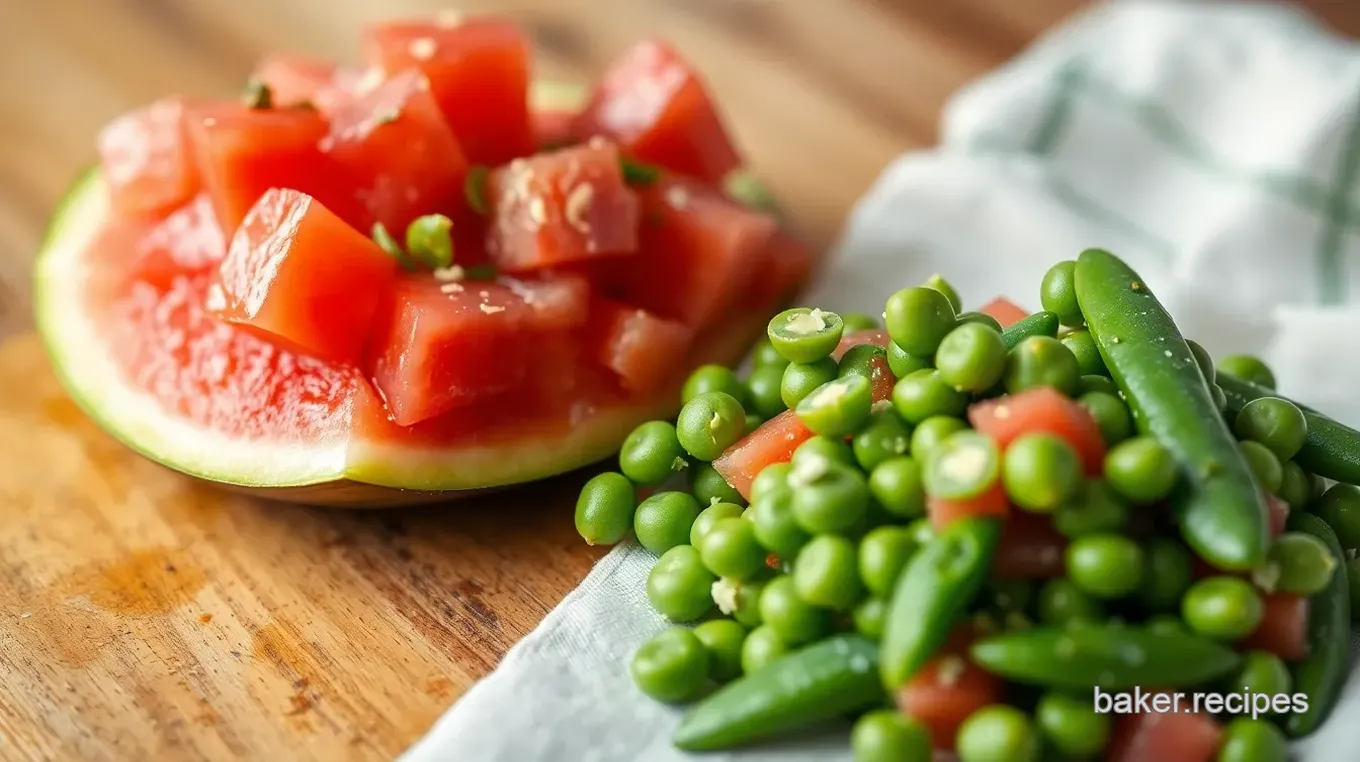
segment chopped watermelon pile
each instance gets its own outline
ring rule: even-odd
[[[810,275],[813,253],[768,215],[726,191],[724,183],[742,164],[715,103],[696,70],[663,40],[645,39],[622,53],[576,102],[534,103],[532,42],[521,27],[505,20],[441,18],[371,24],[362,31],[360,67],[280,53],[262,59],[241,99],[169,97],[117,118],[99,135],[100,175],[110,208],[78,264],[87,288],[79,298],[127,384],[190,427],[207,427],[231,437],[329,436],[447,448],[576,427],[596,413],[671,398],[675,379],[703,358],[733,361],[761,323]],[[273,420],[305,424],[281,433]]]

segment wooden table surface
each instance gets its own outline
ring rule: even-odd
[[[578,541],[570,518],[577,477],[448,508],[347,513],[259,503],[200,487],[130,454],[87,422],[59,389],[29,329],[28,269],[48,213],[77,169],[91,160],[92,134],[111,116],[167,92],[233,94],[261,51],[283,48],[353,59],[358,24],[370,17],[439,8],[440,2],[334,0],[0,0],[0,199],[0,337],[10,336],[0,356],[0,759],[385,759],[400,753],[581,579],[599,555]],[[462,10],[503,12],[524,22],[538,38],[544,75],[587,79],[639,34],[665,32],[705,72],[747,155],[814,242],[828,244],[849,207],[887,160],[904,150],[933,144],[940,105],[954,89],[1009,57],[1083,2],[1076,0],[485,0],[460,3]],[[1343,29],[1360,30],[1360,10],[1341,1],[1314,0]]]

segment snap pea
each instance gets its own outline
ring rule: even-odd
[[[1254,568],[1264,559],[1269,543],[1266,506],[1233,435],[1219,413],[1192,352],[1169,315],[1136,272],[1110,253],[1093,249],[1080,254],[1076,270],[1076,294],[1088,326],[1115,381],[1126,396],[1140,432],[1155,436],[1171,453],[1181,468],[1182,484],[1172,498],[1184,539],[1202,556],[1216,567],[1237,572]]]
[[[893,690],[909,680],[944,642],[960,613],[970,604],[984,581],[1001,533],[1001,523],[993,519],[969,518],[953,523],[934,536],[914,555],[897,581],[889,607],[882,640],[881,675],[884,687]]]
[[[1307,435],[1303,445],[1293,459],[1308,471],[1320,476],[1347,483],[1360,483],[1360,431],[1347,427],[1308,407],[1289,399],[1303,411],[1307,426]],[[1264,397],[1282,397],[1272,390],[1225,373],[1218,376],[1218,383],[1228,399],[1228,414],[1234,419],[1248,402]]]
[[[739,746],[877,705],[885,700],[884,691],[876,675],[878,649],[874,643],[857,635],[838,635],[788,655],[723,687],[694,707],[683,718],[672,740],[678,748],[688,751],[711,751]]]
[[[1348,574],[1334,573],[1327,587],[1309,599],[1308,633],[1309,651],[1305,659],[1293,665],[1293,690],[1309,696],[1308,711],[1288,715],[1284,721],[1285,733],[1294,738],[1306,736],[1318,728],[1333,710],[1348,676],[1351,637],[1350,628],[1351,613]],[[1305,532],[1322,540],[1338,560],[1345,558],[1335,534],[1325,521],[1314,515],[1300,512],[1290,516],[1286,526],[1292,531]]]
[[[986,671],[1009,679],[1042,687],[1087,690],[1097,687],[1110,690],[1130,689],[1136,686],[1174,688],[1197,685],[1226,676],[1239,667],[1240,657],[1229,647],[1195,635],[1091,624],[1078,628],[1058,629],[1042,628],[1007,633],[979,640],[969,649],[972,660]]]
[[[1008,351],[1012,349],[1025,339],[1034,336],[1041,336],[1056,337],[1060,325],[1058,317],[1054,312],[1041,311],[1021,319],[1002,331],[1002,339]]]

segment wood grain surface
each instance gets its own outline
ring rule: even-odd
[[[233,94],[261,51],[281,48],[353,59],[358,25],[370,17],[431,10],[445,4],[405,0],[0,0],[0,197],[0,337],[12,337],[0,350],[0,760],[387,759],[400,753],[579,581],[599,555],[576,538],[570,516],[579,475],[454,506],[379,512],[333,512],[257,502],[204,488],[132,455],[94,427],[62,393],[31,333],[28,272],[47,214],[77,170],[92,160],[92,135],[109,117],[167,92]],[[955,88],[1004,60],[1082,3],[1077,0],[464,0],[461,10],[504,13],[523,21],[538,37],[543,75],[586,79],[636,36],[660,32],[677,42],[706,74],[747,155],[803,229],[819,246],[829,243],[849,206],[894,154],[934,142],[940,105]],[[1360,29],[1360,9],[1343,1],[1314,0],[1323,12],[1348,32]]]

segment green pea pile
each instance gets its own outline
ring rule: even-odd
[[[630,666],[637,688],[657,701],[693,705],[674,736],[680,749],[711,750],[749,744],[841,717],[857,716],[849,743],[858,762],[914,762],[951,747],[963,762],[1105,758],[1122,719],[1094,712],[1092,688],[1306,694],[1306,713],[1218,716],[1218,762],[1284,762],[1287,739],[1311,733],[1331,711],[1347,669],[1351,611],[1360,612],[1360,486],[1360,434],[1274,393],[1275,377],[1260,359],[1233,355],[1215,364],[1203,347],[1184,338],[1135,272],[1109,253],[1092,250],[1050,269],[1039,288],[1043,310],[1004,328],[990,315],[965,311],[954,287],[937,276],[891,295],[881,317],[798,308],[774,316],[744,379],[723,366],[700,366],[684,384],[678,418],[641,424],[622,444],[617,472],[601,473],[583,487],[576,510],[577,530],[591,544],[616,544],[631,534],[658,558],[645,584],[648,601],[672,626],[639,647]],[[1265,621],[1306,598],[1307,621]],[[1046,400],[1044,414],[1023,413],[1032,400]]]

